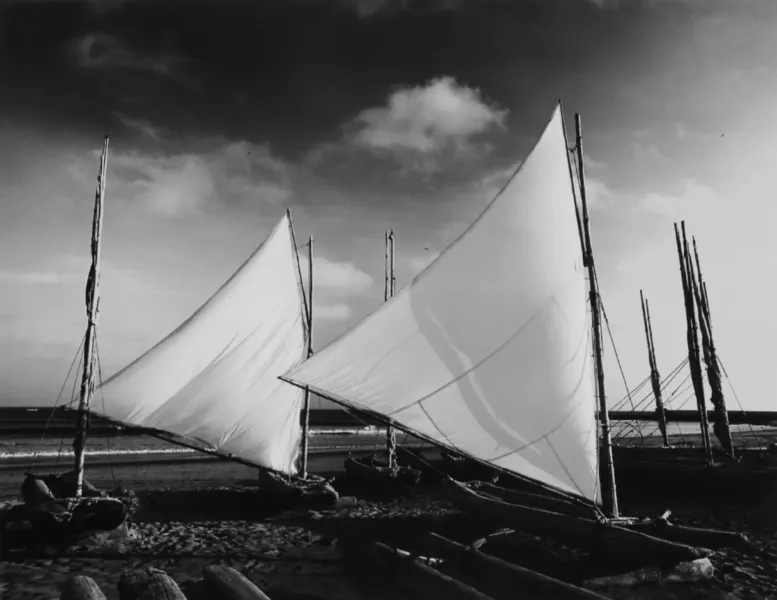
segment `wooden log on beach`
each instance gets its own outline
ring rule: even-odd
[[[527,533],[544,536],[588,550],[592,556],[616,569],[630,570],[647,565],[670,566],[711,555],[712,551],[705,548],[698,548],[653,537],[639,532],[600,523],[593,519],[588,519],[510,503],[481,495],[462,484],[451,479],[448,481],[449,499],[462,510]]]
[[[62,586],[60,600],[106,600],[106,596],[101,589],[93,579],[87,576],[79,575],[69,577]]]
[[[494,600],[494,598],[427,565],[421,560],[400,552],[380,542],[374,542],[370,549],[380,563],[395,575],[394,580],[397,586],[413,597],[426,600],[430,598],[441,597],[452,600]]]
[[[452,561],[456,567],[477,580],[479,587],[497,600],[512,600],[520,589],[520,598],[537,598],[606,600],[603,596],[589,590],[584,589],[490,555],[461,544],[434,533],[430,533],[424,538],[424,542],[443,559]]]
[[[752,549],[753,545],[745,534],[714,529],[698,528],[672,524],[665,520],[660,519],[649,523],[634,523],[623,527],[633,531],[637,531],[657,538],[694,546],[701,546],[712,549],[729,548],[744,550]]]
[[[117,584],[117,588],[120,600],[186,600],[185,596],[172,578],[163,571],[155,568],[145,568],[125,571],[121,576]]]
[[[211,597],[223,600],[271,600],[266,594],[252,582],[235,569],[224,565],[211,565],[202,570],[205,586]]]
[[[577,515],[583,517],[590,517],[591,512],[590,508],[564,499],[552,497],[547,495],[506,488],[490,483],[483,483],[477,486],[475,490],[484,492],[500,500],[525,506],[539,508],[563,514]]]

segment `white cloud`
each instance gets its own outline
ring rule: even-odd
[[[349,6],[355,10],[359,17],[366,18],[385,13],[417,7],[433,11],[453,10],[459,8],[464,0],[350,0],[342,0],[342,3]]]
[[[637,205],[641,210],[678,220],[697,211],[709,210],[711,206],[717,199],[717,195],[713,189],[692,179],[686,179],[682,181],[683,189],[679,194],[669,195],[652,192],[646,195]]]
[[[329,295],[341,297],[363,294],[371,288],[374,282],[372,277],[358,268],[352,262],[334,261],[322,256],[314,256],[313,267],[313,278],[315,290],[322,289]],[[300,262],[303,273],[307,273],[309,263],[306,256],[300,255]]]
[[[409,267],[414,277],[419,274],[431,264],[440,254],[436,252],[430,252],[424,255],[411,257],[408,262],[409,263]]]
[[[596,177],[586,175],[586,198],[589,210],[594,210],[603,209],[611,205],[616,199],[616,195],[608,186],[604,181]]]
[[[59,282],[59,278],[57,274],[52,272],[26,272],[0,271],[0,284],[25,285],[38,285],[55,284]]]
[[[634,158],[635,161],[641,163],[646,161],[649,162],[655,162],[660,164],[664,164],[664,158],[662,154],[655,145],[651,144],[644,145],[634,141],[631,145]]]
[[[426,157],[444,150],[452,150],[459,154],[468,152],[471,148],[472,138],[495,126],[503,128],[508,113],[508,109],[501,109],[483,99],[479,90],[459,84],[450,76],[433,79],[423,86],[398,88],[389,96],[386,106],[367,109],[361,112],[352,122],[352,141],[358,145],[380,151],[401,152],[414,152]]]
[[[159,141],[161,138],[160,129],[152,125],[149,121],[144,119],[131,117],[119,111],[113,111],[111,114],[115,117],[127,128],[135,131],[154,140]]]
[[[175,57],[162,55],[142,56],[131,49],[115,36],[101,33],[91,33],[83,36],[74,41],[71,46],[71,55],[78,66],[89,69],[102,68],[128,68],[136,70],[152,72],[167,76],[173,76],[172,69],[179,60]]]
[[[688,131],[683,123],[678,123],[676,126],[676,134],[678,139],[681,140],[687,139],[688,135]]]
[[[344,303],[326,304],[319,304],[314,302],[314,307],[313,316],[314,322],[318,319],[330,321],[341,321],[349,319],[352,315],[352,310],[349,305]]]
[[[172,154],[112,151],[108,160],[108,196],[139,204],[160,216],[173,217],[196,214],[225,205],[279,204],[288,200],[292,194],[289,169],[284,162],[274,157],[267,146],[240,141],[220,144],[207,152]],[[95,182],[98,151],[88,160],[80,158],[71,159],[67,167],[68,173],[76,180],[84,184]]]

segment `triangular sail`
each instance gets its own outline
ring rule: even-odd
[[[587,294],[562,115],[559,107],[525,162],[475,223],[414,281],[349,332],[285,375],[283,379],[353,408],[389,417],[399,426],[442,445],[564,491],[595,501],[598,497],[594,382],[587,305]]]
[[[160,430],[204,442],[209,448],[276,471],[294,474],[301,434],[300,414],[303,392],[277,378],[305,358],[306,350],[302,298],[289,219],[286,215],[267,239],[226,283],[184,323],[150,350],[105,382],[97,392],[93,414],[133,426]]]

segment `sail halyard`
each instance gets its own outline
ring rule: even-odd
[[[107,134],[104,139],[97,184],[94,207],[91,244],[91,256],[92,260],[86,286],[87,328],[85,336],[83,355],[83,368],[78,409],[77,431],[73,442],[74,452],[74,468],[76,476],[75,497],[80,498],[82,494],[84,471],[85,448],[91,398],[95,388],[96,340],[96,330],[99,312],[99,289],[101,246],[104,200],[107,171],[107,162],[109,139]]]
[[[271,471],[296,475],[295,463],[300,449],[302,392],[277,380],[277,376],[301,362],[306,356],[306,311],[294,264],[295,252],[288,215],[281,220],[268,237],[222,287],[179,327],[148,351],[101,385],[101,391],[105,399],[103,411],[91,411],[99,418],[185,446]],[[205,448],[190,444],[187,439],[203,444]]]
[[[282,380],[310,390],[344,407],[371,416],[399,430],[560,493],[594,504],[598,491],[592,367],[585,284],[572,181],[559,107],[525,160],[483,212],[454,243],[395,296],[310,359],[282,376]],[[462,281],[462,273],[469,285],[454,292],[451,282]],[[492,289],[504,289],[502,294],[491,294]]]

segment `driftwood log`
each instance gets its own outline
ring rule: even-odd
[[[203,569],[203,578],[205,586],[209,593],[209,597],[224,600],[271,600],[266,594],[252,582],[236,570],[224,565],[211,565]]]
[[[655,537],[683,544],[701,546],[712,549],[731,548],[745,550],[752,549],[753,545],[745,534],[719,530],[676,525],[669,522],[665,519],[658,519],[645,523],[638,522],[623,527]]]
[[[424,543],[439,556],[477,581],[477,585],[497,600],[506,600],[515,598],[519,589],[521,598],[550,598],[562,600],[607,600],[602,596],[593,592],[517,565],[448,539],[432,532],[424,538]]]
[[[470,513],[531,534],[543,536],[587,550],[600,561],[609,564],[614,570],[628,571],[647,565],[653,565],[670,567],[682,562],[686,562],[711,555],[712,551],[705,548],[698,548],[657,538],[621,527],[603,524],[598,521],[510,503],[481,495],[450,478],[447,487],[449,499],[459,508]]]
[[[394,549],[380,542],[374,542],[371,548],[371,552],[382,566],[390,573],[394,575],[393,580],[400,589],[415,598],[426,600],[437,597],[453,600],[494,600],[492,597],[427,565],[420,559],[409,556],[403,552],[398,552]]]
[[[560,498],[556,498],[548,495],[506,488],[485,482],[471,486],[479,492],[483,492],[500,500],[525,506],[543,509],[563,514],[575,515],[590,518],[591,508]]]
[[[140,569],[125,571],[121,576],[117,584],[120,600],[186,600],[185,596],[171,577],[161,570],[153,568]]]
[[[93,579],[87,576],[79,575],[69,577],[62,586],[60,600],[106,600],[106,596],[101,589]]]

